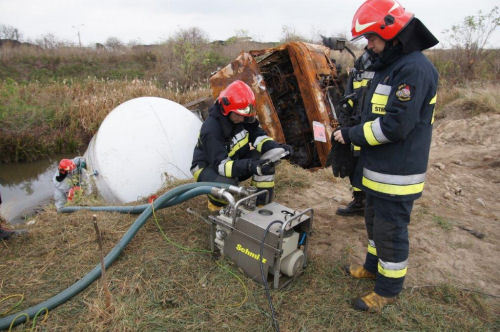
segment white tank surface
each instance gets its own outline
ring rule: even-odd
[[[89,174],[96,171],[97,175],[92,177],[101,196],[110,203],[124,203],[136,201],[148,197],[157,191],[168,181],[176,179],[187,179],[192,177],[190,170],[193,149],[196,143],[202,122],[190,111],[181,105],[167,99],[155,97],[140,97],[128,101],[120,105],[107,115],[96,134],[92,139],[85,154],[87,159]]]

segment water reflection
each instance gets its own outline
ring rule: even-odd
[[[12,223],[21,222],[38,208],[50,202],[52,198],[53,192],[52,177],[56,170],[58,161],[64,156],[58,156],[48,159],[30,163],[5,164],[0,164],[0,190],[2,197],[2,203],[0,207],[0,214],[8,221]]]

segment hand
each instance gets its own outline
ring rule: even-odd
[[[341,144],[345,144],[344,137],[343,139],[342,133],[340,129],[336,130],[333,134],[334,136],[334,140],[341,143]]]
[[[269,160],[265,159],[265,160],[258,159],[260,160],[251,160],[250,163],[250,169],[252,173],[260,176],[265,175],[273,175],[275,172],[275,168],[273,163],[268,163]]]
[[[349,145],[343,144],[339,142],[335,141],[332,144],[332,149],[329,154],[329,158],[331,161],[331,165],[334,177],[342,177],[350,176],[354,170],[356,164],[351,150]]]
[[[288,159],[292,156],[294,151],[293,152],[293,147],[291,145],[285,144],[281,144],[280,147],[282,148],[286,151],[288,151],[288,155],[284,157],[284,159]]]

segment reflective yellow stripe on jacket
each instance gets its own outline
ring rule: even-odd
[[[375,90],[371,100],[372,106],[372,113],[383,115],[386,114],[385,107],[387,104],[390,92],[391,92],[391,86],[382,84],[378,84]]]
[[[273,139],[267,136],[260,136],[256,138],[254,143],[253,144],[255,148],[258,152],[262,152],[262,149],[263,145],[265,142],[273,140]]]
[[[359,88],[367,86],[369,81],[371,81],[368,79],[364,79],[360,81],[353,81],[353,89],[359,89]]]
[[[380,122],[380,118],[378,118],[373,121],[369,121],[364,123],[363,128],[364,136],[368,144],[373,146],[382,144],[390,142],[390,140],[384,135],[382,131]]]
[[[359,77],[357,75],[355,80],[354,80],[352,85],[354,90],[364,87],[366,87],[374,76],[375,72],[371,71],[363,71]]]
[[[425,178],[425,173],[409,175],[392,175],[375,172],[364,168],[363,173],[362,184],[369,189],[382,193],[393,195],[410,195],[419,193],[423,191]]]
[[[435,119],[435,106],[437,99],[437,93],[431,100],[429,103],[430,105],[434,105],[432,116],[431,123],[432,125]]]
[[[234,161],[228,158],[224,160],[220,162],[220,163],[218,166],[218,173],[222,176],[230,178],[232,177],[232,169]]]
[[[231,149],[227,156],[231,157],[234,156],[238,150],[247,144],[248,144],[249,140],[249,135],[247,131],[243,130],[234,136],[232,140]]]

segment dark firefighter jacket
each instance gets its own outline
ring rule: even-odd
[[[215,103],[209,110],[209,115],[201,127],[197,144],[194,150],[191,170],[196,180],[203,167],[210,167],[223,176],[231,178],[249,178],[252,174],[250,167],[251,160],[250,147],[250,143],[259,153],[264,153],[273,148],[279,147],[279,144],[269,137],[259,125],[258,119],[251,123],[245,123],[235,124],[230,121],[228,116],[222,115],[219,104]]]
[[[351,95],[351,98],[347,99],[347,103],[351,110],[351,115],[352,121],[356,124],[360,123],[360,118],[362,111],[362,105],[365,98],[369,83],[374,76],[374,72],[366,70],[357,70],[355,67],[351,72],[346,90],[346,95]],[[360,153],[360,146],[355,145],[351,143],[351,148],[355,157],[359,157]]]
[[[394,200],[409,200],[418,198],[423,190],[430,147],[438,78],[437,71],[427,58],[419,51],[415,51],[409,54],[404,55],[384,68],[377,71],[369,84],[366,97],[364,101],[361,124],[351,127],[348,131],[348,138],[353,144],[361,146],[361,161],[363,165],[363,176],[362,180],[363,190],[379,197]]]

